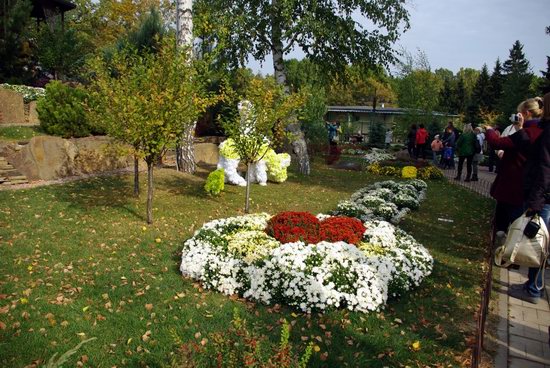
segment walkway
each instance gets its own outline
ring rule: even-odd
[[[495,283],[495,289],[498,289],[498,319],[497,334],[491,333],[496,339],[498,347],[495,359],[495,368],[550,368],[550,306],[548,298],[550,290],[550,271],[545,274],[546,296],[537,304],[531,304],[508,296],[507,292],[510,285],[526,282],[527,269],[523,267],[519,270],[498,269],[500,273],[500,280]],[[496,174],[487,171],[487,167],[480,167],[478,175],[480,180],[476,182],[453,181],[457,173],[453,170],[444,170],[445,176],[452,182],[470,189],[488,198],[490,186]]]

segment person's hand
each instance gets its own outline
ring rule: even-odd
[[[503,155],[504,155],[504,151],[502,150],[498,150],[497,153],[498,158],[501,159],[502,159]]]
[[[518,116],[518,125],[520,129],[522,128],[524,121],[524,119],[523,114],[519,113],[517,114]]]

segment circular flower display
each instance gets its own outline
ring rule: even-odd
[[[388,295],[397,296],[418,285],[432,270],[433,260],[425,248],[403,231],[384,221],[367,221],[362,225],[361,237],[356,246],[343,241],[321,241],[313,245],[302,241],[283,243],[262,232],[272,220],[268,214],[255,214],[212,221],[206,224],[184,243],[180,270],[184,275],[200,281],[207,288],[211,288],[230,295],[235,294],[265,303],[284,303],[308,312],[330,308],[344,308],[366,312],[380,309],[387,301]],[[346,224],[352,234],[359,230],[356,220],[347,220],[322,215],[321,232],[324,224],[328,227]],[[302,214],[299,218],[308,218],[307,224],[316,222]]]

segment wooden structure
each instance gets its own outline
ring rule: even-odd
[[[62,27],[64,23],[64,16],[65,12],[69,11],[76,8],[76,5],[68,1],[64,0],[32,0],[33,7],[31,13],[31,17],[36,18],[38,25],[40,21],[45,21],[50,18],[59,15],[61,16]]]

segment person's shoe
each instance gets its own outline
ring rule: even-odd
[[[507,294],[511,297],[524,301],[534,304],[538,304],[540,302],[541,298],[530,295],[526,290],[522,289],[510,289]]]
[[[472,181],[469,179],[471,178],[467,178],[463,181],[468,182]]]
[[[457,176],[453,179],[459,181],[460,181],[460,177],[458,176]]]
[[[522,284],[514,284],[509,286],[509,290],[526,290],[526,286],[525,283],[520,283]]]
[[[474,177],[470,180],[473,181],[478,181],[479,180],[478,177]]]

